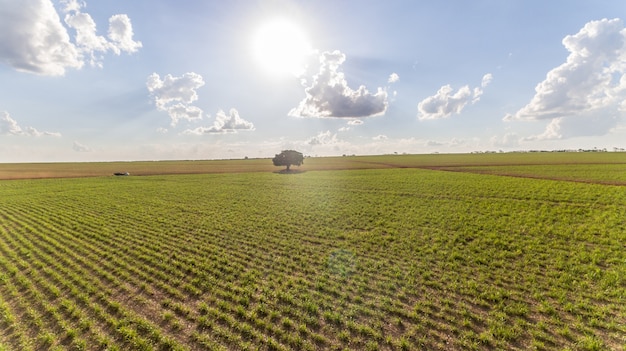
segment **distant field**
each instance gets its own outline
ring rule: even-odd
[[[40,176],[69,178],[0,180],[0,350],[503,350],[618,350],[626,347],[626,187],[624,168],[626,153],[549,154],[414,155],[323,158],[308,158],[296,174],[282,174],[266,160],[21,165],[21,169]],[[17,171],[19,165],[0,165],[2,177]],[[112,177],[113,172],[130,171],[131,177]]]
[[[587,153],[572,153],[527,153],[449,154],[359,156],[306,158],[303,166],[293,168],[298,171],[340,170],[394,168],[423,168],[538,177],[559,177],[563,175],[571,180],[585,180],[589,175],[590,179],[619,184],[626,184],[626,177],[623,171],[626,166],[626,153],[609,152]],[[257,172],[276,172],[283,168],[273,166],[270,159],[238,159],[232,160],[179,161],[100,162],[86,163],[26,163],[0,164],[0,180],[19,179],[90,177],[110,176],[117,172],[127,172],[136,176],[176,174],[195,174]],[[587,174],[581,174],[581,165],[590,170]],[[613,174],[610,178],[602,174],[606,171]],[[597,165],[605,165],[602,169]]]

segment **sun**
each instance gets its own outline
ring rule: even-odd
[[[281,18],[271,20],[264,23],[259,27],[255,33],[253,40],[253,54],[255,59],[259,65],[266,73],[276,76],[298,76],[304,72],[307,56],[313,53],[309,41],[303,30],[295,23],[286,19]]]

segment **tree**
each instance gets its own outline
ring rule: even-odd
[[[303,164],[304,159],[303,154],[297,151],[293,150],[283,150],[280,154],[276,154],[272,161],[275,166],[286,166],[286,171],[290,171],[290,166],[293,165],[299,166]]]

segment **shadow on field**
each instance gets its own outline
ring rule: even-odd
[[[273,173],[280,174],[299,174],[304,173],[307,171],[301,170],[288,170],[284,169],[282,170],[273,172]]]

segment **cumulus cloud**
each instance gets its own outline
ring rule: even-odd
[[[32,127],[21,127],[16,120],[10,117],[9,112],[3,111],[0,120],[0,135],[30,136],[38,137],[43,136],[51,136],[60,137],[62,134],[55,132],[40,131]]]
[[[564,63],[548,72],[545,79],[536,86],[534,95],[530,102],[515,113],[506,116],[504,120],[551,120],[543,134],[527,138],[529,140],[561,139],[575,136],[592,135],[604,135],[617,125],[624,115],[626,108],[624,102],[626,98],[626,30],[621,19],[601,20],[588,22],[578,33],[566,36],[562,42],[569,54]]]
[[[460,114],[468,103],[477,103],[483,93],[483,89],[492,81],[493,77],[489,72],[483,76],[480,86],[472,89],[467,85],[460,88],[455,92],[453,88],[449,85],[442,86],[435,95],[430,96],[423,100],[418,105],[418,117],[420,120],[431,119],[436,119],[447,118],[454,114]]]
[[[113,15],[109,21],[109,40],[96,34],[96,24],[90,14],[80,12],[86,3],[73,0],[60,1],[64,6],[61,12],[64,16],[65,27],[51,0],[0,0],[0,61],[20,71],[44,75],[58,76],[63,75],[68,68],[80,69],[87,62],[92,65],[101,66],[103,54],[109,51],[119,54],[123,52],[133,53],[141,47],[141,42],[133,40],[132,25],[127,15]],[[73,42],[67,29],[74,29],[75,35]]]
[[[445,85],[440,88],[435,95],[426,98],[418,104],[418,119],[437,119],[449,117],[454,113],[459,114],[465,106],[471,99],[472,93],[468,85],[460,88],[456,93],[450,85]]]
[[[398,81],[399,79],[399,75],[395,73],[392,73],[388,79],[388,83],[394,83]]]
[[[65,22],[69,27],[74,29],[76,33],[75,40],[76,45],[79,50],[89,55],[89,63],[92,65],[100,65],[100,58],[96,58],[96,53],[106,52],[108,48],[109,44],[106,38],[96,34],[96,23],[89,14],[77,12],[78,13],[65,15]]]
[[[12,0],[0,0],[0,61],[20,71],[49,75],[63,75],[66,68],[79,68],[83,66],[78,50],[75,45],[71,43],[69,35],[61,23],[59,16],[50,0],[26,0],[17,2]]]
[[[379,135],[378,135],[372,138],[373,140],[378,141],[383,141],[388,139],[389,138],[385,135],[381,135],[383,134]]]
[[[175,77],[169,74],[162,79],[156,72],[149,76],[146,84],[148,91],[153,98],[157,109],[168,113],[171,119],[171,126],[175,126],[181,120],[195,121],[203,119],[203,110],[192,104],[198,100],[197,88],[203,87],[205,83],[201,75],[193,72],[188,72],[179,77]],[[185,130],[182,134],[193,134],[197,135],[206,134],[214,134],[235,133],[240,130],[254,130],[254,124],[240,117],[239,112],[233,108],[227,114],[221,110],[218,111],[213,125],[209,127],[201,127]],[[166,132],[166,129],[160,129],[159,132]]]
[[[146,85],[149,92],[154,99],[157,109],[167,112],[171,119],[171,125],[174,126],[181,120],[198,120],[202,119],[203,110],[191,104],[199,99],[196,90],[205,84],[201,75],[193,72],[189,72],[178,78],[168,74],[163,79],[156,73],[151,74],[148,78]]]
[[[193,134],[195,135],[221,133],[235,133],[241,130],[247,130],[249,131],[254,130],[254,124],[245,120],[239,116],[239,113],[235,108],[230,109],[228,116],[223,110],[219,110],[216,115],[216,119],[214,122],[213,126],[207,127],[200,127],[193,129],[186,130],[183,134]]]
[[[336,134],[331,133],[330,131],[325,131],[327,132],[320,132],[318,135],[311,138],[307,141],[307,144],[312,146],[319,145],[324,145],[335,144],[339,141]]]
[[[340,67],[346,59],[345,55],[339,51],[333,52],[326,52],[320,56],[320,71],[314,76],[311,85],[305,88],[306,98],[299,103],[298,107],[290,110],[289,115],[296,117],[361,117],[376,116],[384,114],[388,105],[387,92],[379,87],[376,93],[370,93],[365,86],[361,86],[356,90],[352,90],[348,85],[344,75],[340,70]]]
[[[117,14],[112,16],[109,20],[108,38],[111,40],[111,48],[115,54],[120,55],[122,51],[132,53],[136,52],[140,48],[142,47],[142,43],[133,39],[134,34],[130,18],[125,14]]]

